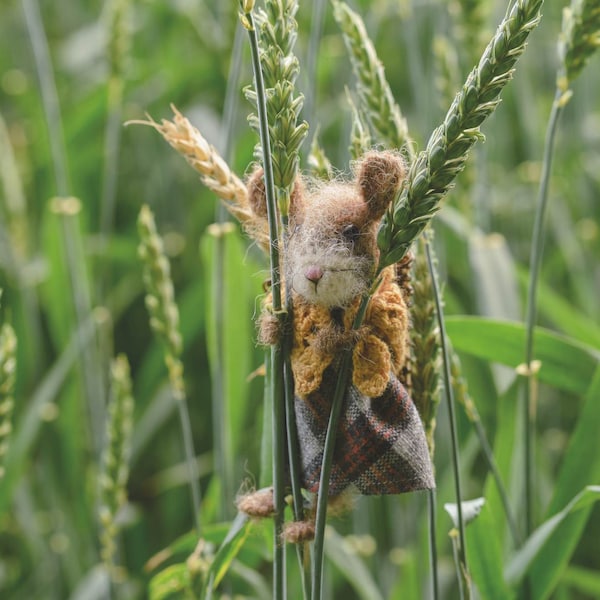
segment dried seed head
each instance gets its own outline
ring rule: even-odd
[[[158,131],[163,137],[201,176],[202,182],[222,200],[226,208],[241,224],[250,236],[254,238],[262,248],[268,247],[268,234],[264,221],[256,218],[248,203],[248,194],[244,182],[233,173],[226,162],[193,125],[173,105],[174,118],[172,122],[164,119],[158,124],[150,118],[146,121],[131,121],[130,123],[149,125]]]

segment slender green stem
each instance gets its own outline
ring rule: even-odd
[[[469,395],[466,383],[461,373],[460,361],[450,344],[452,374],[454,387],[458,403],[462,405],[469,422],[473,425],[485,458],[497,488],[505,513],[515,547],[519,547],[521,542],[521,538],[515,517],[511,508],[507,492],[495,459],[493,452],[476,406]]]
[[[543,231],[548,198],[548,190],[552,161],[555,135],[559,119],[563,106],[560,100],[562,92],[557,89],[550,116],[546,133],[541,180],[537,200],[530,258],[530,272],[528,289],[526,319],[526,337],[525,360],[527,375],[524,391],[525,431],[524,441],[525,483],[524,489],[525,497],[525,533],[528,538],[534,527],[533,504],[534,489],[533,480],[533,440],[535,429],[535,410],[532,400],[531,387],[532,379],[535,375],[532,368],[534,349],[534,329],[536,320],[537,288],[543,250],[544,236]]]
[[[284,359],[285,411],[290,476],[292,491],[294,520],[299,522],[304,520],[303,498],[301,488],[301,464],[299,452],[299,443],[295,412],[295,397],[294,382],[291,361],[291,349],[292,341],[289,333],[284,336],[282,343]],[[306,567],[305,550],[309,547],[303,543],[295,545],[301,575],[302,593],[302,598],[307,599],[310,588],[310,574]],[[288,314],[288,318],[292,318],[292,304],[290,291],[286,289],[286,303]]]
[[[60,107],[53,73],[53,69],[47,40],[42,21],[37,0],[22,0],[22,4],[30,40],[32,45],[44,108],[46,116],[46,125],[48,129],[50,147],[57,188],[57,196],[68,196],[68,171]]]
[[[181,394],[173,386],[172,391],[176,402],[182,434],[184,451],[186,466],[188,473],[191,500],[194,513],[194,522],[197,533],[200,535],[202,530],[200,517],[201,501],[201,496],[196,466],[196,458],[191,425],[191,421],[187,405],[187,400],[185,394]]]
[[[120,76],[109,77],[108,86],[108,114],[105,131],[104,162],[102,182],[100,227],[103,238],[107,237],[112,230],[116,198],[122,119],[123,87],[123,81]]]
[[[281,321],[284,317],[282,309],[279,246],[279,221],[275,193],[267,113],[265,90],[257,37],[252,11],[244,14],[250,41],[259,124],[260,142],[262,147],[265,189],[270,242],[269,251],[271,274],[272,309]],[[273,595],[275,600],[283,599],[285,595],[285,555],[281,537],[284,515],[284,473],[285,451],[285,422],[284,399],[285,390],[283,380],[284,360],[281,344],[271,347],[272,388],[273,398],[273,490],[275,511],[273,581]]]
[[[213,303],[214,311],[212,315],[215,325],[215,363],[211,379],[212,391],[212,413],[213,427],[216,434],[215,441],[215,468],[220,475],[221,483],[221,505],[220,514],[221,518],[226,519],[232,492],[231,477],[227,467],[229,463],[227,459],[227,419],[224,364],[225,360],[225,346],[224,342],[225,330],[225,318],[224,314],[225,292],[224,262],[225,254],[225,237],[221,232],[215,239],[213,276],[211,286],[214,299]]]
[[[347,350],[342,354],[338,375],[325,441],[317,501],[315,532],[313,551],[312,585],[311,596],[312,600],[322,600],[322,583],[324,548],[324,539],[327,509],[329,482],[338,427],[341,411],[351,372],[351,351]]]
[[[514,544],[518,547],[521,542],[521,537],[510,504],[507,492],[503,482],[485,431],[479,417],[473,423],[478,438],[485,457],[496,485],[505,513]]]
[[[510,503],[506,489],[503,482],[491,447],[488,440],[487,435],[478,414],[477,418],[472,421],[474,427],[487,463],[490,470],[503,506],[509,528],[515,547],[519,546],[521,542],[521,538],[518,528]]]
[[[295,401],[294,390],[294,383],[289,352],[285,347],[284,352],[285,410],[289,463],[293,502],[294,520],[299,521],[304,521],[304,510],[300,476],[301,470],[298,434],[294,406]],[[299,543],[296,548],[301,575],[302,591],[302,597],[306,600],[310,585],[310,575],[305,567],[305,544]]]
[[[440,341],[442,356],[444,380],[444,390],[447,403],[450,425],[453,469],[458,520],[458,557],[460,561],[460,579],[468,573],[465,530],[462,509],[462,499],[457,428],[451,379],[450,363],[440,291],[434,266],[430,244],[426,242],[425,246],[428,265],[431,275],[433,291],[440,334]],[[463,592],[468,594],[468,581],[465,581],[467,589]]]
[[[250,26],[248,30],[249,34],[256,94],[257,94],[257,109],[259,121],[259,129],[263,158],[264,179],[270,242],[269,255],[271,270],[271,288],[273,309],[276,314],[281,313],[282,306],[279,248],[279,222],[275,192],[267,113],[266,94],[261,66],[257,36],[252,13],[246,13]]]
[[[304,114],[308,123],[315,123],[315,111],[317,92],[317,60],[323,28],[324,17],[326,4],[326,0],[313,0],[311,13],[312,17],[306,64],[307,82],[307,88],[310,92],[306,94],[305,110]]]
[[[67,267],[78,333],[91,312],[91,300],[89,294],[89,283],[82,258],[80,234],[75,214],[72,210],[79,201],[69,197],[68,171],[60,108],[48,44],[37,0],[22,0],[22,4],[30,40],[32,45],[40,87],[55,176],[57,195],[64,199],[65,203],[58,203],[59,207],[70,207],[65,211],[58,209],[64,247],[64,254]],[[81,371],[85,393],[88,403],[93,446],[97,457],[100,457],[102,431],[104,396],[104,380],[98,370],[99,361],[95,343],[84,345],[82,342]]]
[[[462,572],[459,554],[460,548],[460,542],[457,538],[457,534],[456,530],[452,530],[450,534],[454,562],[457,570],[460,574]],[[461,600],[463,600],[466,598],[464,584],[462,575],[457,576],[459,591],[459,596]]]
[[[221,476],[221,518],[226,519],[231,517],[233,491],[234,487],[234,474],[231,433],[228,427],[229,419],[229,401],[225,391],[226,386],[225,375],[225,291],[226,287],[225,272],[225,254],[226,242],[223,230],[219,228],[220,234],[215,237],[213,277],[212,282],[215,331],[215,363],[211,379],[212,387],[212,410],[214,431],[217,432],[215,448],[215,465]],[[235,35],[230,69],[227,84],[223,115],[224,131],[223,157],[229,162],[231,156],[235,116],[237,109],[239,96],[238,91],[242,59],[243,41],[243,28],[238,24]],[[220,225],[227,220],[227,212],[222,202],[218,202],[216,212],[216,220]]]
[[[340,416],[350,379],[352,363],[352,349],[345,349],[341,356],[338,369],[336,386],[332,402],[332,406],[325,439],[316,511],[315,536],[313,550],[312,586],[311,595],[312,600],[322,600],[322,583],[324,548],[324,540],[328,498],[328,494],[333,457]],[[368,293],[364,295],[353,325],[353,329],[358,329],[363,321],[370,298],[380,283],[377,279]]]
[[[430,564],[432,587],[432,596],[433,600],[438,600],[439,596],[439,590],[437,564],[437,550],[436,535],[437,531],[436,522],[436,490],[434,488],[429,490],[428,497],[429,527],[429,540]]]

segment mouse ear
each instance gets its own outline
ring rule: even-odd
[[[301,215],[304,207],[304,184],[302,178],[298,175],[296,178],[290,197],[290,204],[288,212],[290,223],[298,224],[302,219]]]
[[[264,179],[264,171],[261,167],[255,169],[247,182],[248,198],[251,207],[255,215],[262,218],[267,219],[266,197]]]
[[[357,182],[364,200],[367,204],[369,209],[369,220],[375,221],[381,218],[400,187],[405,177],[405,167],[403,159],[397,154],[386,151],[379,152],[374,151],[366,154],[361,161],[359,168]]]
[[[247,182],[248,198],[251,207],[255,215],[266,220],[267,216],[266,195],[264,179],[264,172],[262,168],[257,168],[252,174]],[[289,215],[290,220],[297,222],[302,211],[304,187],[302,179],[299,175],[296,179],[290,198]]]

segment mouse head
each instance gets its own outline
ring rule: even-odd
[[[356,181],[350,184],[332,182],[323,184],[306,193],[300,180],[297,181],[290,201],[289,220],[289,235],[286,241],[285,270],[286,283],[308,302],[330,308],[347,306],[370,285],[379,254],[376,241],[378,226],[381,219],[402,183],[405,172],[403,160],[395,153],[374,151],[366,154],[358,165]],[[252,176],[248,185],[250,203],[257,216],[267,218],[261,170]]]

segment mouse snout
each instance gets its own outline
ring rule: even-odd
[[[322,278],[324,274],[323,270],[319,266],[311,265],[305,270],[304,274],[306,278],[313,283],[317,284]]]

